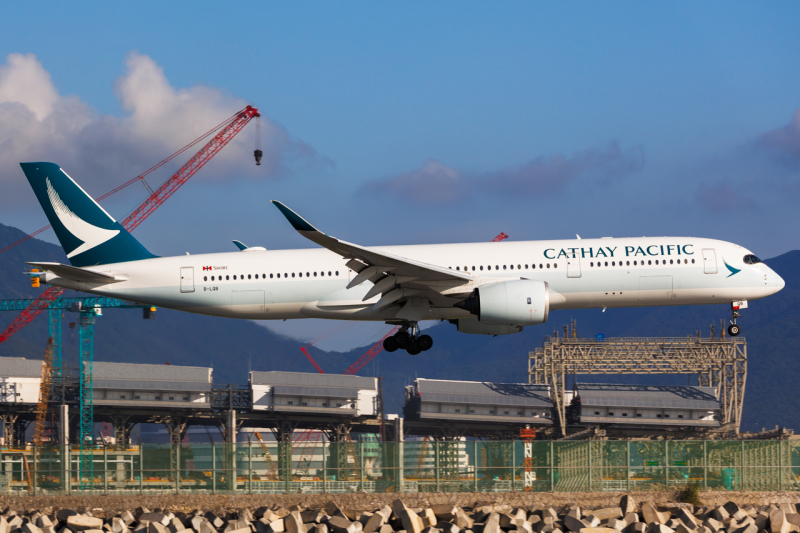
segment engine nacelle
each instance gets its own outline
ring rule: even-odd
[[[512,325],[503,325],[487,324],[478,320],[479,319],[471,317],[469,318],[462,318],[451,321],[457,323],[457,331],[463,333],[471,334],[494,335],[492,336],[519,333],[524,329],[520,326]]]
[[[543,324],[547,321],[549,313],[549,288],[547,282],[535,280],[517,280],[490,284],[476,288],[470,297],[455,306],[465,310],[478,317],[478,321],[488,325],[511,326],[523,326]]]

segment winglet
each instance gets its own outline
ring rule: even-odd
[[[248,249],[248,247],[240,241],[238,240],[231,240],[240,251],[244,251],[244,250]]]
[[[272,202],[281,212],[287,219],[294,228],[296,230],[302,232],[318,232],[318,230],[311,225],[304,219],[292,210],[279,201],[272,200]]]

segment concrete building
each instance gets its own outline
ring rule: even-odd
[[[210,408],[210,393],[212,386],[212,368],[164,365],[94,362],[93,384],[94,388],[93,401],[96,406],[150,407],[168,408],[170,407],[199,409]]]
[[[575,383],[575,395],[571,404],[571,417],[574,422],[585,424],[619,424],[673,426],[716,427],[720,425],[721,407],[714,388],[694,386],[667,386]]]
[[[42,360],[32,360],[21,358],[1,357],[0,362],[0,403],[19,404],[37,404],[39,395],[43,362]]]
[[[250,384],[253,396],[253,411],[268,411],[297,414],[330,414],[349,417],[376,416],[378,412],[378,379],[374,378],[348,375],[320,374],[275,371],[267,372],[252,371],[250,375]]]
[[[545,385],[514,383],[496,383],[461,381],[435,380],[418,378],[413,385],[406,387],[406,401],[403,415],[410,420],[470,421],[546,425],[552,425],[552,403],[549,396],[549,387]]]

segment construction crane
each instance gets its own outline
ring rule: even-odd
[[[344,373],[346,375],[354,375],[379,354],[383,349],[383,341],[387,338],[395,333],[400,327],[396,326],[391,330],[374,345],[363,355],[348,368]]]
[[[138,207],[120,223],[129,232],[135,229],[225,146],[254,118],[258,119],[260,115],[257,109],[251,106],[247,106],[222,123],[180,150],[152,167],[147,171],[101,197],[105,198],[130,184],[140,180],[144,182],[144,176],[162,166],[196,144],[211,133],[221,128],[219,132],[170,178],[154,192]],[[65,291],[61,287],[50,287],[14,320],[0,335],[0,343],[5,341],[35,318]],[[254,153],[257,164],[260,164],[261,150],[257,149]],[[1,250],[5,251],[31,237],[29,236]],[[40,233],[46,227],[34,233]]]
[[[250,105],[210,131],[220,130],[196,154],[128,216],[120,224],[128,231],[132,231],[136,228],[235,137],[252,119],[261,117],[257,109]],[[80,449],[79,474],[81,489],[91,489],[93,485],[93,461],[91,448],[93,419],[92,390],[93,358],[93,327],[95,316],[95,311],[82,312],[80,317],[81,333],[79,348],[80,360],[79,364],[80,380]],[[50,287],[27,307],[0,335],[0,344],[29,323],[63,294],[64,289],[59,287]],[[150,169],[147,173],[158,168],[204,138],[209,132]],[[258,165],[263,153],[257,148],[254,154]],[[136,177],[145,183],[143,177]]]
[[[493,238],[490,242],[499,242],[505,239],[508,239],[509,237],[508,235],[502,232],[500,234]]]

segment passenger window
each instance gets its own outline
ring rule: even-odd
[[[266,274],[263,274],[262,272],[262,279],[266,279]]]
[[[237,278],[236,274],[235,276],[234,274],[233,279],[236,280]]]
[[[315,278],[317,276],[317,272],[314,272],[313,276],[314,275]]]
[[[204,277],[204,281],[207,281],[207,277],[205,275]]]
[[[483,266],[480,266],[479,268],[482,272],[483,270]]]
[[[292,273],[292,277],[294,278],[295,277],[295,273]]]
[[[531,264],[531,268],[534,269],[536,269],[536,265],[535,264]]]
[[[227,275],[225,276],[226,280],[228,280],[231,278],[229,277],[231,276]]]
[[[693,265],[695,263],[695,259],[692,259],[691,262]]]
[[[458,265],[456,268],[457,271],[460,271],[460,267]]]
[[[507,269],[507,265],[504,265],[503,268],[505,271]]]
[[[521,269],[521,265],[518,264],[517,270],[518,268],[518,270]],[[527,269],[527,264],[526,267]]]
[[[273,274],[271,272],[270,277],[271,280],[273,278]]]
[[[604,266],[608,266],[608,262],[606,261],[604,265]]]
[[[547,268],[549,269],[550,268],[550,264],[548,262],[547,264]]]
[[[590,267],[593,267],[594,265],[594,263],[592,262],[590,262]]]
[[[468,267],[466,265],[464,269],[465,272],[468,271]]]
[[[248,279],[252,279],[250,274],[249,276],[248,274]]]
[[[498,270],[500,269],[498,264],[497,266],[496,264],[495,269]]]
[[[652,261],[650,260],[648,260],[648,265],[652,265]]]
[[[553,266],[553,268],[557,268],[557,263],[554,263]]]
[[[615,262],[613,260],[612,262],[612,266],[615,266]]]
[[[688,262],[688,260],[686,259],[684,259],[684,264],[687,264]]]
[[[298,272],[298,277],[302,277],[302,272],[300,272],[299,274]]]
[[[634,266],[637,266],[637,261],[636,260],[633,262]]]
[[[525,268],[527,271],[528,267],[528,264],[525,264]]]
[[[655,260],[655,264],[658,265],[659,264],[659,260]]]
[[[215,276],[212,276],[211,279],[213,282],[215,278]]]
[[[671,258],[670,260],[670,264],[673,264],[673,260]]]
[[[324,271],[321,271],[320,274],[320,276],[324,277],[325,274]]]
[[[289,277],[288,273],[284,273],[284,278],[288,278]]]
[[[539,268],[542,269],[543,267],[542,263],[541,265],[540,263]]]
[[[472,271],[475,271],[476,270],[475,266],[472,266]]]
[[[306,274],[307,277],[310,277],[310,273],[308,271]]]
[[[510,265],[510,269],[513,270],[514,269],[513,265],[514,264]]]
[[[630,261],[626,261],[626,265],[629,266],[630,266]]]
[[[335,273],[336,276],[339,276],[339,272],[337,270]]]

